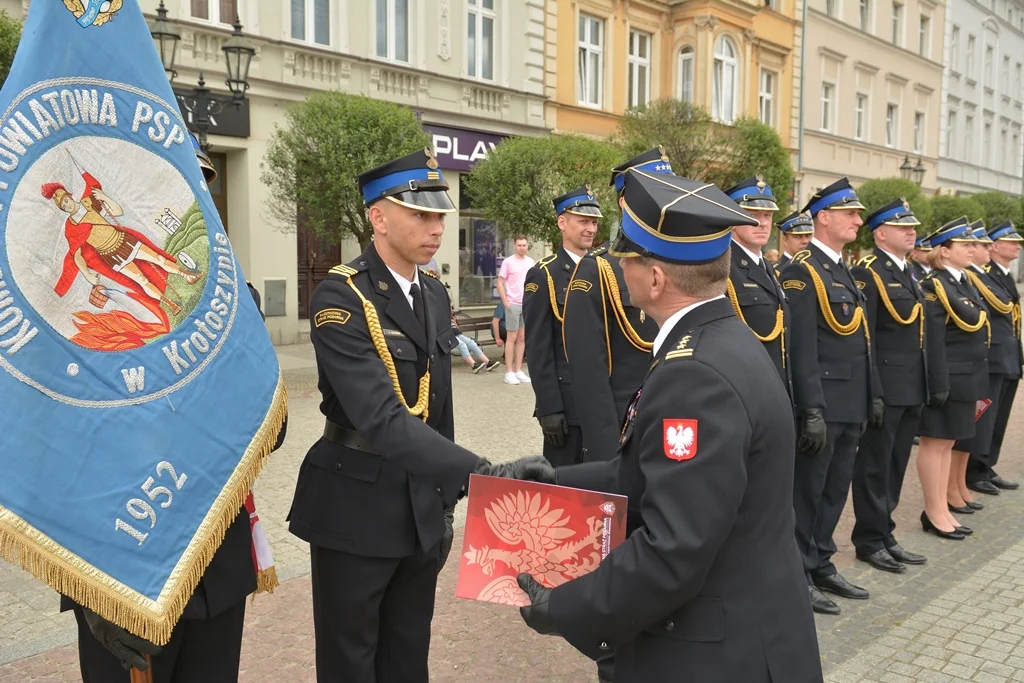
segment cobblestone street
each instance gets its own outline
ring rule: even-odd
[[[1024,681],[1024,654],[1018,647],[1024,638],[1024,491],[980,497],[986,508],[965,520],[976,532],[962,543],[943,541],[920,531],[921,494],[912,461],[897,521],[897,535],[906,549],[925,554],[930,561],[901,575],[883,574],[855,560],[849,543],[853,505],[848,505],[836,537],[841,549],[837,564],[846,578],[872,592],[870,601],[837,600],[843,611],[840,617],[818,617],[818,637],[828,683],[908,683],[916,681],[939,683]],[[315,681],[308,548],[287,532],[284,520],[291,498],[295,476],[305,451],[323,430],[310,345],[278,348],[289,391],[290,413],[287,442],[271,459],[255,488],[261,517],[268,532],[283,585],[272,595],[258,597],[248,607],[241,680],[246,683],[305,683]],[[430,664],[432,681],[454,683],[495,679],[512,682],[596,682],[595,666],[559,639],[539,636],[525,627],[515,609],[455,599],[456,562],[451,561],[439,580]],[[0,683],[79,682],[73,616],[58,613],[57,594],[20,570],[0,562]],[[500,370],[475,376],[458,362],[454,376],[457,440],[480,455],[498,461],[541,452],[540,431],[531,415],[534,396],[529,386],[504,386]],[[1020,447],[1024,424],[1024,397],[1010,425],[999,473],[1009,479],[1020,479],[1024,463]],[[455,528],[461,529],[466,505],[460,505]],[[461,531],[457,531],[453,558],[461,546]]]

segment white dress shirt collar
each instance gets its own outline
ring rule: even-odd
[[[712,298],[697,302],[681,309],[668,318],[660,329],[653,344],[652,354],[656,355],[667,337],[671,332],[673,328],[686,314],[707,303],[725,298],[724,294]]]
[[[756,265],[760,266],[761,259],[761,255],[753,252],[747,248],[737,240],[733,239],[733,244],[740,247],[754,262]]]
[[[816,238],[812,238],[811,243],[818,247],[822,251],[835,263],[838,264],[842,256],[821,242]]]
[[[407,301],[409,302],[410,306],[413,306],[413,300],[410,291],[411,287],[414,283],[422,289],[422,287],[419,282],[419,269],[415,268],[413,280],[409,280],[404,277],[389,267],[387,268],[403,292]]]
[[[963,273],[959,270],[948,265],[944,265],[944,269],[952,275],[957,282],[961,282],[963,279]]]
[[[894,262],[895,262],[901,272],[905,270],[906,263],[905,258],[903,259],[898,258],[886,250],[880,247],[877,248],[888,257]]]
[[[991,262],[1002,272],[1004,276],[1010,276],[1010,270],[994,260]]]

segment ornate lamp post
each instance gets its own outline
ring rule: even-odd
[[[913,171],[913,167],[906,154],[903,162],[899,168],[901,175],[904,180],[911,180],[911,175]]]
[[[921,158],[919,157],[916,165],[913,170],[914,180],[917,185],[920,186],[922,185],[924,176],[926,172],[926,169],[922,162]]]

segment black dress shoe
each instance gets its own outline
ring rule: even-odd
[[[984,505],[975,501],[969,501],[965,504],[969,507],[974,510],[980,510],[984,509]]]
[[[865,555],[858,553],[856,558],[867,563],[879,570],[894,573],[902,573],[906,571],[906,566],[897,561],[884,549]]]
[[[868,591],[850,583],[843,577],[839,573],[826,577],[813,578],[814,585],[823,591],[832,593],[844,598],[861,600],[868,599],[869,595]]]
[[[947,503],[949,511],[954,513],[961,514],[974,514],[974,509],[966,505],[963,507],[958,507]]]
[[[814,586],[808,586],[812,609],[816,613],[830,615],[838,615],[841,611],[839,606]]]
[[[926,512],[922,512],[921,519],[922,527],[924,531],[933,533],[941,538],[949,540],[962,540],[967,536],[956,529],[950,532],[944,531],[935,527],[927,516]]]
[[[991,495],[998,495],[1000,491],[995,485],[988,481],[980,480],[982,481],[967,482],[967,486],[970,490]]]
[[[965,536],[973,535],[973,529],[969,527],[960,525],[962,526],[955,526],[955,530]]]
[[[887,549],[888,553],[896,560],[904,564],[918,565],[926,563],[927,559],[925,556],[907,551],[897,544]]]
[[[990,483],[999,489],[1008,490],[1015,490],[1019,488],[1019,483],[1013,481],[1009,481],[1004,479],[998,475],[993,475],[990,479]]]

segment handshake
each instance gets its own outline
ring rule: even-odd
[[[492,464],[488,460],[480,458],[472,472],[481,475],[532,481],[548,484],[556,484],[556,472],[543,456],[530,456],[506,463]]]

